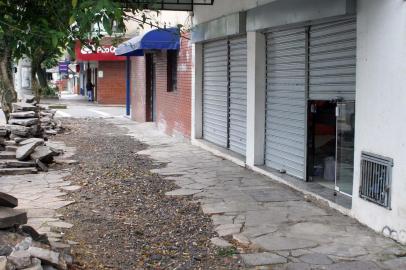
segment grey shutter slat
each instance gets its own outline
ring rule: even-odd
[[[204,43],[203,52],[203,138],[206,140],[223,147],[227,147],[227,120],[228,110],[227,105],[228,95],[227,91],[228,85],[227,75],[228,71],[228,46],[226,40]]]
[[[355,78],[356,56],[356,23],[354,18],[340,21],[318,25],[315,25],[310,28],[310,35],[309,40],[310,44],[309,65],[309,98],[313,100],[329,100],[340,96],[346,100],[355,100]]]
[[[266,141],[265,162],[267,166],[279,170],[284,170],[289,174],[304,179],[305,175],[305,140],[306,70],[306,29],[303,27],[292,29],[267,33],[267,87],[266,110]]]
[[[246,103],[247,89],[246,91],[247,67],[247,42],[245,37],[239,38],[230,40],[230,100],[229,117],[230,115],[229,123],[230,127],[229,134],[229,149],[245,156],[246,148],[246,112],[247,108]]]

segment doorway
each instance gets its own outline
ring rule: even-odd
[[[153,55],[152,53],[149,53],[145,55],[146,61],[146,121],[148,122],[152,122],[156,121],[156,66]]]
[[[334,191],[352,196],[353,180],[354,130],[355,108],[355,103],[352,101],[347,102],[334,100],[333,101],[321,100],[312,100],[308,102],[308,115],[307,170],[307,177],[308,181],[315,182]]]

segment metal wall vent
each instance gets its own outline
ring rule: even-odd
[[[392,170],[393,164],[393,159],[370,153],[366,152],[362,152],[361,157],[361,182],[360,187],[359,194],[361,198],[369,201],[384,207],[388,209],[392,209],[390,205],[391,201],[390,195],[391,191]]]

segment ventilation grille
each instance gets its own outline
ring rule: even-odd
[[[393,163],[393,159],[366,152],[362,152],[361,157],[361,184],[359,193],[361,198],[367,200],[384,207],[390,209],[390,195],[392,172]]]

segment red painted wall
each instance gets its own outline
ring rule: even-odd
[[[154,53],[154,60],[156,64],[156,81],[157,123],[158,127],[164,130],[168,135],[182,135],[183,137],[190,138],[191,130],[191,99],[192,77],[192,50],[190,41],[183,38],[181,40],[181,48],[178,56],[177,79],[177,90],[172,92],[167,92],[167,55],[165,51]],[[145,57],[131,57],[131,108],[132,119],[139,122],[146,122],[146,68]]]
[[[98,65],[98,71],[103,71],[103,78],[97,78],[97,102],[101,104],[107,104],[124,105],[126,100],[126,65],[125,61],[100,61]]]

